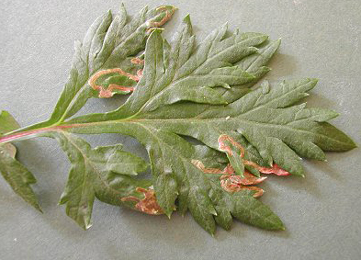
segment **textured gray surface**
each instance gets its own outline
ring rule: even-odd
[[[96,202],[93,217],[94,226],[86,232],[77,227],[57,203],[65,182],[69,165],[64,155],[54,141],[37,139],[19,143],[21,161],[33,172],[39,180],[35,188],[45,213],[41,215],[19,199],[1,179],[0,188],[0,259],[201,259],[361,259],[361,201],[359,164],[361,160],[360,149],[341,154],[328,154],[328,163],[306,162],[307,178],[273,178],[262,187],[267,191],[262,200],[269,205],[280,215],[287,227],[285,232],[267,232],[235,222],[230,232],[219,229],[214,239],[200,228],[188,215],[183,218],[176,214],[169,220],[165,217],[153,217]],[[228,21],[232,29],[239,27],[245,31],[260,31],[268,34],[274,39],[282,37],[282,47],[271,65],[274,69],[266,78],[273,80],[282,78],[317,77],[321,81],[308,100],[309,104],[337,110],[342,115],[333,121],[360,144],[361,78],[361,4],[359,0],[348,1],[304,0],[255,0],[237,1],[211,0],[207,1],[193,0],[180,3],[176,1],[161,2],[177,5],[180,9],[168,28],[174,28],[185,14],[190,13],[196,32],[200,38],[222,23]],[[0,109],[9,110],[23,126],[48,118],[68,75],[75,39],[81,39],[94,19],[108,9],[116,10],[120,1],[90,0],[85,1],[61,0],[2,0],[0,8]],[[124,142],[129,151],[136,151],[145,156],[143,148],[131,139],[112,135],[89,137],[92,144],[108,144],[114,142]],[[110,101],[92,100],[85,110],[102,111],[115,107],[120,99]],[[156,6],[160,1],[126,1],[129,12],[133,13],[145,5]]]

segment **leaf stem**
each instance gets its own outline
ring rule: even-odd
[[[57,131],[78,126],[78,124],[74,124],[70,125],[64,125],[54,126],[36,129],[21,131],[23,132],[11,133],[10,133],[1,137],[0,138],[0,144],[2,143],[6,143],[14,141],[18,141],[27,139],[31,138],[35,135],[43,133]]]

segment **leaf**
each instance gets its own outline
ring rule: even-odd
[[[27,170],[20,162],[15,159],[16,153],[16,147],[10,143],[6,143],[4,144],[0,144],[0,171],[4,179],[6,180],[13,190],[16,193],[28,203],[41,212],[42,212],[35,194],[29,185],[36,183],[36,180],[32,173]],[[0,114],[0,134],[7,132],[12,131],[18,128],[19,126],[15,119],[6,111],[2,111]]]
[[[197,46],[188,15],[169,44],[162,36],[161,30],[156,28],[170,18],[174,11],[173,6],[164,6],[149,12],[145,9],[128,23],[123,6],[120,16],[113,19],[110,13],[97,20],[89,31],[82,44],[78,44],[70,79],[49,121],[0,137],[0,144],[33,136],[48,136],[57,139],[72,163],[68,181],[60,202],[66,205],[67,214],[85,229],[91,225],[91,214],[95,198],[113,205],[123,205],[148,214],[165,214],[170,216],[175,209],[184,215],[188,210],[197,222],[209,233],[214,234],[217,224],[226,229],[230,228],[233,218],[264,229],[284,230],[283,222],[268,207],[254,198],[261,189],[252,185],[264,181],[265,177],[258,178],[262,173],[283,176],[290,174],[304,176],[300,157],[325,161],[324,151],[347,151],[357,146],[348,136],[327,122],[339,114],[331,110],[309,107],[299,103],[318,82],[314,79],[290,80],[271,85],[265,81],[258,87],[254,85],[270,70],[266,65],[279,47],[280,41],[270,41],[266,35],[259,33],[228,32],[226,24],[215,30]],[[122,151],[120,144],[92,149],[89,144],[71,133],[88,134],[117,133],[134,137],[147,149],[152,179],[142,179],[134,176],[146,169],[146,163],[135,155]],[[124,105],[111,112],[87,115],[71,118],[85,103],[88,98],[96,96],[107,97],[117,93],[125,94],[133,91]],[[143,64],[132,64],[131,59],[143,49],[147,38]],[[140,67],[141,73],[134,74]],[[234,189],[227,189],[229,183]]]
[[[114,16],[110,11],[101,16],[91,25],[82,42],[75,42],[75,52],[69,78],[49,120],[27,128],[28,129],[35,129],[52,125],[57,124],[70,117],[80,110],[85,104],[89,98],[98,96],[97,91],[91,88],[88,81],[96,73],[107,69],[120,68],[126,73],[136,73],[136,66],[131,62],[132,58],[140,52],[144,51],[146,40],[149,34],[149,30],[163,25],[167,21],[171,18],[176,9],[174,6],[162,6],[149,10],[147,6],[131,19],[128,16],[123,3],[119,13]]]
[[[121,145],[99,147],[92,149],[88,143],[82,139],[68,133],[55,133],[54,136],[59,142],[62,148],[67,155],[72,165],[66,187],[61,197],[59,204],[66,204],[66,211],[67,215],[76,221],[82,228],[87,229],[91,226],[91,216],[95,197],[110,204],[117,205],[123,204],[121,198],[135,194],[135,188],[144,186],[147,182],[141,180],[137,182],[134,179],[133,184],[127,176],[135,175],[146,170],[147,164],[139,157],[123,151]],[[122,188],[125,184],[129,185],[124,188]]]
[[[18,123],[16,121],[11,115],[11,114],[6,111],[1,111],[0,116],[0,134],[4,134],[5,133],[10,132],[20,127]]]
[[[145,59],[145,64],[143,76],[134,93],[128,100],[128,102],[117,111],[109,114],[108,118],[120,118],[157,109],[161,103],[163,105],[172,104],[181,101],[191,101],[199,103],[218,104],[226,104],[228,103],[219,92],[213,88],[218,87],[227,88],[232,85],[242,85],[250,82],[256,78],[256,77],[234,65],[243,58],[253,53],[258,52],[256,46],[265,42],[268,38],[266,35],[257,33],[236,33],[226,38],[227,24],[211,33],[196,49],[194,45],[194,38],[189,17],[188,15],[184,20],[181,27],[170,45],[162,38],[160,30],[155,30],[151,35],[147,43]]]
[[[252,192],[246,191],[232,193],[228,193],[220,188],[217,182],[217,178],[212,178],[211,183],[213,189],[209,196],[216,202],[215,207],[218,213],[214,220],[224,229],[229,230],[232,223],[232,216],[247,224],[271,230],[283,230],[285,228],[282,222],[270,209],[270,208],[251,196]]]
[[[234,142],[232,138],[231,138],[227,135],[220,135],[218,139],[219,149],[221,151],[225,152],[231,165],[236,173],[242,176],[243,176],[245,167],[242,160],[238,159],[245,156],[244,155],[243,147],[241,145],[236,142]]]
[[[270,166],[275,163],[291,174],[304,175],[299,156],[321,160],[325,158],[322,149],[340,151],[352,149],[355,144],[344,134],[335,128],[331,131],[324,122],[336,116],[333,111],[318,109],[309,109],[302,105],[291,106],[296,102],[301,101],[316,84],[318,80],[308,79],[281,82],[278,86],[271,87],[267,84],[243,96],[226,106],[206,106],[196,114],[192,105],[182,105],[183,110],[178,113],[167,100],[160,98],[165,93],[163,89],[172,88],[172,84],[163,85],[159,82],[165,82],[164,64],[171,64],[170,58],[164,58],[160,50],[157,56],[155,51],[164,49],[159,31],[154,31],[150,37],[146,48],[144,78],[137,84],[140,86],[128,100],[126,104],[114,112],[81,117],[71,122],[82,125],[71,130],[80,133],[99,133],[106,132],[127,134],[135,137],[147,148],[150,158],[155,190],[159,204],[168,216],[174,210],[176,198],[179,202],[179,209],[182,213],[188,208],[198,223],[211,233],[215,230],[213,216],[218,213],[209,195],[210,185],[206,178],[191,166],[193,150],[179,135],[186,135],[197,139],[213,149],[222,150],[219,144],[219,136],[226,135],[244,139],[256,148],[265,164]],[[232,166],[242,172],[242,157],[234,155],[229,157]],[[192,82],[189,87],[196,89],[197,85]],[[230,64],[222,60],[218,65]],[[225,71],[233,67],[222,67]],[[211,35],[218,35],[221,29]],[[175,103],[174,107],[179,108],[179,104]],[[184,33],[184,24],[180,31]],[[144,86],[143,82],[152,83]],[[198,46],[195,53],[202,48]],[[190,28],[186,18],[185,23]],[[188,101],[194,101],[191,96]],[[150,60],[154,60],[149,66]],[[226,37],[223,41],[228,42]],[[237,46],[242,49],[243,45]]]

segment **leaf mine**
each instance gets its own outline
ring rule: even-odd
[[[89,79],[88,83],[94,90],[99,91],[99,97],[102,98],[109,98],[111,97],[116,93],[112,91],[115,90],[119,90],[126,93],[132,92],[134,89],[134,87],[128,87],[115,84],[110,84],[106,89],[102,86],[96,84],[97,79],[104,75],[116,73],[120,75],[123,75],[136,82],[140,81],[140,76],[138,75],[134,75],[123,71],[123,70],[119,68],[115,68],[113,69],[101,70],[96,73]]]
[[[157,202],[154,190],[152,189],[145,189],[137,186],[136,191],[143,194],[144,198],[143,199],[139,199],[138,197],[133,196],[129,196],[121,198],[122,202],[131,201],[136,202],[135,209],[147,214],[153,215],[157,215],[164,214],[163,210],[162,209]]]
[[[220,178],[220,184],[223,189],[228,192],[238,192],[244,190],[251,190],[257,192],[252,196],[256,197],[260,197],[264,192],[264,190],[260,188],[253,186],[249,185],[255,185],[260,183],[267,179],[267,177],[261,177],[259,178],[251,174],[247,171],[244,172],[243,177],[235,174],[233,167],[229,164],[222,170],[217,168],[206,168],[202,162],[198,160],[192,160],[192,163],[199,169],[203,172],[209,174],[221,174]]]

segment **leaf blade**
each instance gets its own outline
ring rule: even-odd
[[[95,198],[117,205],[123,205],[121,198],[134,194],[137,188],[136,184],[139,183],[139,187],[143,187],[146,182],[142,181],[132,180],[129,178],[140,172],[144,171],[147,167],[145,162],[138,157],[129,153],[122,151],[122,145],[99,147],[92,149],[88,143],[79,137],[63,132],[57,132],[52,135],[59,143],[61,147],[67,155],[71,163],[71,167],[67,183],[59,202],[60,205],[66,204],[66,214],[75,221],[78,225],[84,229],[88,229],[92,226],[91,217]],[[124,183],[132,184],[133,191],[131,191],[124,186]]]
[[[0,171],[3,177],[7,182],[16,194],[17,194],[25,201],[39,211],[42,212],[41,208],[39,204],[36,196],[30,185],[35,184],[36,180],[33,174],[15,158],[16,154],[16,147],[10,143],[0,144]],[[19,125],[12,115],[6,111],[2,111],[0,114],[0,134],[12,131],[20,127]]]

